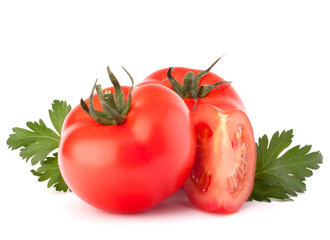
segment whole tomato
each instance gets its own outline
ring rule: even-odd
[[[188,107],[191,111],[198,106],[206,103],[225,110],[239,109],[245,112],[245,107],[240,97],[231,84],[219,76],[209,71],[219,60],[219,59],[214,63],[206,71],[181,67],[169,68],[160,69],[152,73],[143,80],[139,85],[144,85],[150,83],[156,83],[168,87],[175,91],[178,95],[182,97]],[[195,90],[197,101],[191,93],[191,90]],[[198,92],[197,88],[201,90],[201,86],[203,90],[199,92],[205,96],[198,96]],[[194,79],[189,82],[189,78]]]
[[[193,126],[188,108],[180,97],[168,88],[158,85],[148,85],[132,88],[126,87],[120,88],[115,80],[114,86],[102,91],[99,85],[95,86],[98,92],[85,101],[82,101],[82,106],[76,106],[68,115],[63,126],[59,150],[59,166],[64,179],[72,191],[87,203],[97,208],[120,213],[130,213],[143,211],[153,207],[174,193],[183,185],[190,173],[194,162],[196,144]],[[106,125],[98,122],[107,123],[104,111],[110,113],[115,109],[120,116],[116,116],[115,125]],[[113,81],[114,76],[108,68],[110,77]],[[108,106],[114,107],[109,111]],[[110,117],[108,124],[112,122]]]
[[[219,59],[204,71],[187,68],[178,67],[159,70],[149,75],[140,85],[155,83],[171,88],[175,92],[184,100],[191,112],[193,122],[196,135],[196,156],[194,165],[191,173],[184,185],[184,189],[190,200],[193,204],[202,210],[216,212],[237,212],[249,196],[253,188],[256,162],[256,146],[252,126],[245,112],[245,108],[243,102],[230,83],[210,71],[213,66],[217,63]]]

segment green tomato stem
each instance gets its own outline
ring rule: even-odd
[[[134,83],[132,76],[128,72],[125,68],[123,68],[130,78],[132,85],[130,89],[127,102],[126,102],[124,94],[121,86],[119,82],[115,76],[111,71],[109,67],[107,67],[108,74],[111,81],[114,87],[115,93],[108,92],[104,93],[102,89],[101,85],[97,84],[97,79],[95,82],[90,95],[89,102],[89,107],[83,99],[81,99],[80,104],[83,110],[89,115],[97,122],[104,125],[119,125],[123,124],[126,120],[126,116],[130,109],[132,100],[131,93]],[[100,102],[101,103],[102,111],[95,110],[94,105],[94,93],[95,89]]]

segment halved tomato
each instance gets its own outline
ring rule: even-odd
[[[247,116],[243,111],[239,110],[224,111],[209,104],[203,104],[196,108],[192,115],[192,120],[195,127],[197,142],[196,159],[191,173],[188,179],[184,185],[184,189],[188,197],[193,204],[202,210],[214,212],[237,212],[250,195],[253,187],[256,163],[256,146],[253,133],[253,129]]]

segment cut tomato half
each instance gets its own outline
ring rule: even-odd
[[[217,212],[237,212],[249,196],[252,190],[254,181],[256,162],[256,144],[254,139],[253,130],[247,115],[241,110],[224,111],[218,108],[208,104],[202,104],[192,113],[192,117],[196,133],[197,145],[195,162],[191,173],[184,185],[184,189],[188,197],[193,204],[204,211]]]

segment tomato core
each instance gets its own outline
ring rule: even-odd
[[[244,184],[244,180],[246,179],[247,169],[248,147],[245,143],[243,136],[242,130],[243,126],[238,126],[232,137],[231,142],[233,154],[236,161],[234,162],[236,163],[234,167],[233,173],[229,176],[227,178],[227,189],[230,194],[234,197],[236,197],[239,192],[242,188]]]

